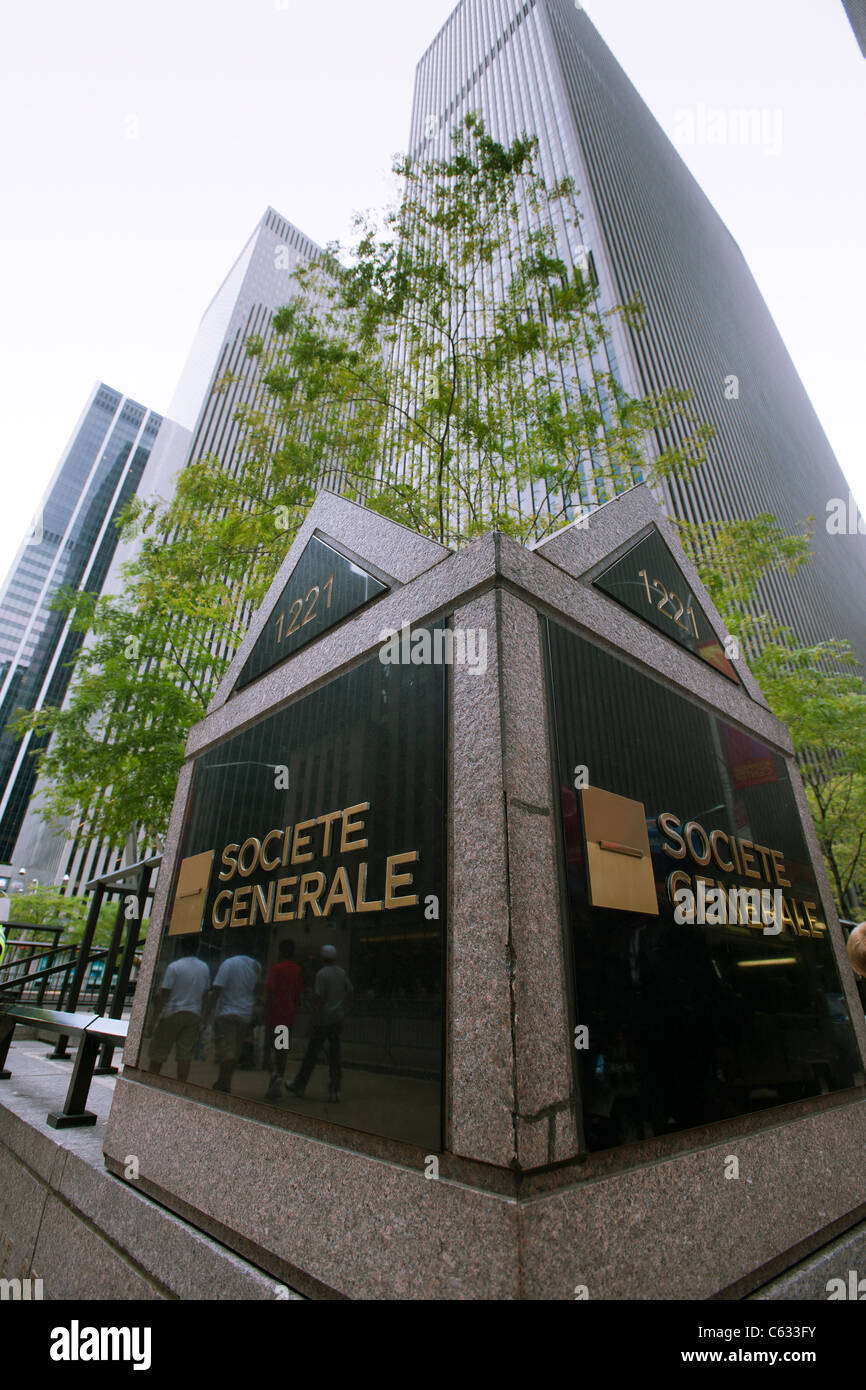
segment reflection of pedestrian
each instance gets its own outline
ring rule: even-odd
[[[238,1060],[246,1034],[252,1019],[257,993],[260,987],[261,967],[258,961],[247,955],[239,953],[222,962],[215,978],[205,1017],[205,1023],[214,1011],[214,1037],[219,1068],[218,1077],[212,1089],[230,1092],[232,1075]]]
[[[340,1101],[341,1063],[341,1037],[346,1008],[350,1005],[353,994],[353,986],[345,970],[335,963],[337,952],[334,946],[326,945],[321,948],[321,956],[326,963],[316,974],[314,989],[314,1009],[310,1039],[301,1067],[293,1083],[286,1083],[286,1091],[299,1097],[303,1096],[321,1047],[327,1043],[329,1060],[329,1101]]]
[[[181,947],[181,956],[169,964],[156,998],[153,1022],[154,1030],[149,1051],[150,1070],[158,1075],[174,1046],[176,1056],[178,1080],[186,1082],[197,1043],[204,998],[210,986],[210,975],[207,965],[197,957],[199,939],[198,934],[184,938]]]
[[[294,958],[295,949],[293,941],[285,940],[279,946],[279,959],[271,968],[265,984],[265,1000],[264,1023],[268,1054],[268,1063],[271,1075],[266,1098],[275,1100],[280,1094],[288,1050],[291,1042],[290,1030],[294,1027],[297,1002],[303,988],[303,970]],[[277,1033],[277,1029],[286,1029],[286,1035],[281,1037]]]

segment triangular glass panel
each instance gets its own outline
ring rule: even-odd
[[[241,689],[386,591],[388,586],[314,535],[306,546],[267,622],[242,669],[235,688]]]
[[[638,541],[595,580],[595,586],[664,634],[736,683],[740,677],[726,655],[723,644],[691,589],[673,555],[657,531],[653,531]]]

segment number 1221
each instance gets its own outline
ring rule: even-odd
[[[326,609],[331,607],[334,573],[332,572],[323,586],[314,586],[304,598],[298,598],[290,605],[289,612],[291,619],[290,625],[284,629],[286,614],[281,612],[276,623],[278,642],[297,631],[317,616],[317,607],[320,594],[327,592]],[[302,611],[305,615],[301,621]],[[306,612],[303,611],[306,603]]]
[[[678,595],[673,591],[669,593],[664,584],[658,579],[653,579],[651,588],[661,594],[661,600],[655,605],[659,611],[664,613],[678,626],[688,631],[688,625],[680,622],[680,618],[685,611],[690,619],[695,637],[700,638],[694,611],[691,606],[691,595],[689,595],[687,609],[683,604]],[[639,573],[645,584],[647,599],[652,607],[653,602],[650,583],[646,569],[642,569]],[[675,601],[678,606],[678,612],[667,611],[667,605]]]

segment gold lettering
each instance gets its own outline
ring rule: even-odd
[[[338,810],[326,814],[318,818],[317,823],[325,826],[323,838],[322,856],[327,858],[331,853],[331,840],[333,823],[341,817],[342,812]]]
[[[678,848],[674,849],[667,844],[663,844],[663,852],[675,859],[683,859],[686,854],[685,844],[679,832],[679,820],[673,813],[665,812],[658,817],[658,824],[663,833],[670,838],[676,841]]]
[[[282,859],[282,866],[287,867],[292,840],[292,826],[290,825],[285,828],[284,837],[284,845]]]
[[[708,864],[711,856],[710,844],[705,831],[701,825],[694,821],[690,821],[684,828],[683,835],[692,857],[701,866]],[[703,849],[701,854],[698,853],[691,838],[695,831],[699,833],[703,841]]]
[[[334,905],[338,903],[345,905],[348,914],[353,914],[355,909],[346,869],[342,866],[337,869],[324,906],[324,915],[329,916]]]
[[[277,829],[269,832],[262,841],[260,861],[263,869],[270,872],[280,866],[280,860],[279,855],[273,860],[266,858],[267,847],[270,841],[275,837],[280,840],[283,834],[282,830]]]
[[[229,919],[229,909],[227,905],[224,917],[218,917],[218,908],[222,899],[228,899],[230,903],[232,898],[232,894],[231,890],[224,890],[217,895],[212,910],[212,924],[217,929],[223,929],[228,925]]]
[[[249,877],[258,865],[261,848],[261,842],[255,837],[249,837],[244,843],[239,852],[237,868],[240,875],[245,877]],[[251,845],[254,849],[254,856],[252,862],[248,868],[244,866],[244,854]]]
[[[757,844],[755,844],[754,848],[757,854],[760,855],[763,867],[763,874],[764,878],[768,883],[772,881],[769,863],[769,858],[770,852],[768,848]]]
[[[237,871],[237,865],[236,861],[232,856],[232,852],[237,852],[240,847],[236,844],[231,844],[226,847],[222,853],[222,862],[228,870],[228,872],[221,872],[218,877],[224,881],[231,879]]]
[[[406,863],[412,863],[418,861],[419,857],[418,850],[389,856],[386,861],[385,894],[385,909],[389,910],[417,904],[419,899],[417,894],[406,897],[396,897],[394,890],[406,884],[411,884],[413,880],[413,874],[398,874],[394,872],[396,866]]]
[[[720,925],[717,921],[707,922],[707,899],[709,892],[717,887],[716,880],[702,875],[695,875],[696,893],[696,920],[710,925]],[[715,903],[709,906],[714,916],[718,916],[720,910]],[[725,917],[723,908],[722,911],[723,921]]]
[[[782,918],[783,928],[787,928],[790,934],[797,936],[799,933],[795,922],[792,916],[787,899],[783,895],[782,902]]]
[[[826,930],[826,924],[810,910],[818,908],[818,904],[811,900],[804,900],[802,906],[810,927],[812,937],[821,938],[824,934]]]
[[[295,825],[293,838],[291,860],[292,864],[306,862],[314,858],[312,853],[299,853],[312,843],[312,837],[302,833],[315,827],[317,821],[313,819]]]
[[[675,894],[681,888],[686,888],[692,891],[692,883],[689,875],[685,871],[677,870],[669,874],[666,884],[667,891],[671,904],[675,904]]]
[[[308,903],[312,907],[314,915],[319,917],[323,916],[318,900],[325,888],[326,882],[325,875],[319,871],[302,875],[298,897],[297,919],[301,920],[304,915],[304,909]],[[317,883],[318,887],[307,887],[307,883]]]
[[[249,911],[249,902],[242,901],[246,895],[247,898],[252,892],[252,888],[249,886],[235,890],[233,897],[233,901],[231,918],[229,924],[232,928],[249,925],[249,921],[246,917],[242,918],[237,915],[241,909]]]
[[[358,867],[356,902],[356,913],[380,911],[384,908],[381,900],[367,902],[365,898],[368,866],[366,861],[362,861]]]
[[[793,916],[797,926],[799,935],[811,936],[811,932],[808,926],[804,924],[803,919],[798,911],[797,900],[792,898],[791,903]]]
[[[723,831],[719,829],[714,829],[710,835],[710,843],[714,860],[720,869],[727,872],[734,872],[734,865],[732,861],[725,862],[720,856],[717,843],[718,838],[723,839],[726,845],[730,847],[730,841],[728,835]]]
[[[783,855],[779,850],[772,850],[771,855],[774,865],[776,882],[783,887],[792,885],[783,875],[785,870],[785,863]]]
[[[341,841],[340,852],[344,853],[368,847],[368,842],[366,838],[350,842],[347,837],[354,832],[363,832],[364,824],[362,820],[353,821],[349,818],[356,813],[370,810],[370,803],[366,802],[349,807],[342,812],[343,820],[341,831]]]
[[[252,907],[250,918],[250,925],[256,925],[258,907],[260,907],[263,923],[270,923],[272,919],[272,911],[275,885],[273,879],[267,886],[267,899],[265,896],[260,885],[254,885]]]
[[[758,880],[760,876],[757,869],[751,870],[749,867],[749,860],[754,864],[757,862],[752,851],[754,847],[751,841],[740,838],[739,842],[743,867],[743,872],[745,876]]]
[[[298,882],[297,876],[279,879],[276,884],[276,896],[273,917],[273,921],[291,921],[296,919],[293,911],[282,911],[292,900],[294,895],[291,890]]]

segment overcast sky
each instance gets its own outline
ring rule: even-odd
[[[0,22],[0,207],[2,336],[0,574],[15,551],[96,379],[162,412],[166,410],[200,317],[265,207],[270,203],[318,242],[348,235],[352,211],[380,205],[390,197],[390,157],[406,145],[415,64],[453,7],[452,0],[332,0],[328,5],[299,0],[42,0],[38,5],[6,4]],[[838,0],[585,0],[588,13],[710,197],[745,253],[843,468],[866,512],[866,472],[861,421],[866,375],[865,179],[866,67]],[[746,146],[709,143],[711,109],[744,106],[765,111],[765,138]]]

